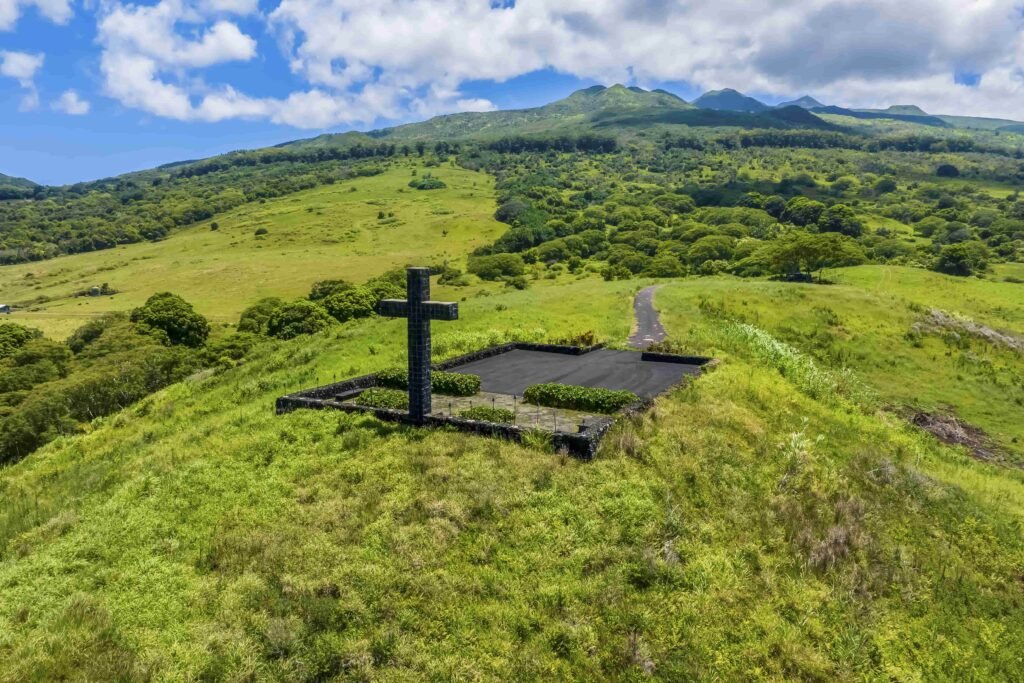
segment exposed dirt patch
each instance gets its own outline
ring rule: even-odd
[[[1003,450],[980,428],[965,422],[950,414],[919,412],[915,412],[909,418],[912,423],[930,433],[946,444],[965,446],[975,459],[996,464],[1021,467],[1021,464],[1013,462]]]

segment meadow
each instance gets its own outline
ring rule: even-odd
[[[359,283],[388,270],[412,263],[461,262],[470,250],[493,240],[505,230],[494,218],[493,179],[485,174],[454,167],[428,169],[448,185],[438,190],[418,191],[408,187],[413,171],[424,173],[422,163],[394,163],[381,175],[357,178],[292,194],[267,203],[251,202],[212,219],[175,232],[162,241],[137,243],[107,250],[71,255],[39,262],[0,267],[0,286],[5,302],[30,306],[11,315],[10,320],[39,328],[53,338],[63,338],[86,321],[108,311],[127,311],[142,304],[152,293],[169,290],[186,298],[204,315],[216,323],[236,323],[242,308],[265,296],[293,297],[305,295],[316,281],[338,276]],[[105,283],[119,292],[112,296],[75,296]]]
[[[58,439],[0,475],[0,652],[0,680],[443,679],[745,678],[751,680],[1012,678],[1023,664],[1024,474],[981,463],[837,388],[835,371],[798,351],[789,353],[785,375],[752,344],[729,337],[722,316],[685,302],[693,283],[668,284],[657,298],[671,336],[724,360],[716,370],[660,399],[650,414],[619,426],[592,464],[497,440],[389,425],[367,418],[307,410],[275,418],[272,400],[292,388],[391,365],[402,356],[401,321],[362,320],[316,336],[263,345],[245,365],[176,384],[119,414],[95,421],[88,435]],[[504,338],[546,335],[577,324],[619,343],[628,333],[634,282],[604,282],[594,277],[469,298],[460,320],[436,329],[437,353],[443,357]],[[702,279],[700,290],[723,285]]]
[[[704,313],[726,319],[749,323],[806,352],[827,366],[852,368],[879,393],[881,400],[892,410],[907,412],[925,411],[951,414],[986,431],[1016,463],[1024,463],[1024,357],[1021,351],[966,332],[962,327],[937,329],[929,323],[932,308],[984,323],[1024,339],[1024,284],[955,279],[922,270],[889,266],[863,266],[831,272],[837,285],[779,283],[709,278],[669,284],[660,290],[656,301],[666,320],[685,340]]]

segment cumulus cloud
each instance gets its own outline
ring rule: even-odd
[[[86,115],[89,111],[91,106],[89,102],[81,98],[77,91],[70,89],[64,92],[52,105],[55,110],[63,112],[70,115],[77,116]]]
[[[34,6],[42,16],[58,24],[66,24],[70,19],[73,13],[70,0],[0,0],[0,31],[12,30],[25,9]]]
[[[465,96],[465,83],[480,80],[502,81],[543,68],[605,83],[683,81],[705,88],[733,87],[783,98],[808,92],[835,103],[865,107],[913,100],[930,110],[1016,116],[1024,83],[1023,16],[1016,0],[777,0],[754,5],[746,0],[522,0],[510,4],[481,0],[282,0],[265,17],[300,86],[284,98],[255,98],[227,84],[208,86],[192,72],[223,62],[253,60],[258,46],[229,17],[257,12],[255,0],[163,0],[152,6],[112,5],[99,23],[106,91],[123,103],[158,115],[187,120],[264,119],[298,127],[315,128],[495,107],[490,101]],[[977,82],[957,83],[954,73],[980,74]]]
[[[458,0],[411,2],[404,0],[283,0],[269,16],[288,53],[294,73],[319,87],[341,89],[371,79],[399,90],[427,86],[456,91],[465,81],[485,79],[501,81],[542,67],[603,82],[687,81],[706,88],[735,87],[784,97],[808,90],[841,95],[849,83],[848,104],[877,103],[875,96],[930,94],[927,100],[940,108],[968,100],[982,104],[989,113],[1012,113],[1024,63],[1017,52],[1023,23],[1017,0],[854,0],[775,0],[755,5],[744,0],[677,2],[670,0],[520,0],[511,6],[484,1]],[[953,74],[957,70],[983,74],[979,87],[956,85]],[[422,107],[414,100],[410,109],[418,114]]]
[[[103,47],[100,62],[106,92],[123,104],[165,117],[183,120],[202,118],[194,107],[189,90],[180,83],[186,70],[208,67],[229,61],[248,61],[256,55],[256,41],[242,32],[235,23],[222,19],[208,25],[208,15],[180,0],[164,0],[153,6],[112,5],[99,20],[99,41]],[[214,0],[205,7],[207,12],[251,10],[255,4],[238,0]]]
[[[107,53],[127,54],[147,58],[162,67],[206,67],[229,61],[250,59],[256,55],[256,42],[231,22],[222,20],[201,31],[197,37],[189,39],[178,32],[177,24],[196,24],[201,20],[179,0],[165,0],[153,6],[117,6],[100,20],[99,27],[100,39]]]
[[[35,82],[36,73],[41,69],[45,59],[45,55],[11,51],[0,51],[0,76],[16,79],[24,92],[20,105],[21,111],[28,111],[37,108],[39,103],[39,97]]]

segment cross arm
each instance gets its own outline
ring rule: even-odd
[[[449,321],[458,320],[458,304],[454,302],[446,302],[424,301],[419,305],[422,319]],[[385,299],[378,302],[377,307],[378,314],[384,317],[409,318],[410,308],[407,300]]]
[[[444,302],[426,301],[422,303],[424,317],[433,320],[450,321],[458,319],[458,304],[455,302]]]
[[[384,317],[392,317],[403,318],[408,317],[408,304],[407,300],[388,299],[378,301],[377,310],[378,314]]]

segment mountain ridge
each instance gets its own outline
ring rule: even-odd
[[[750,113],[759,113],[771,109],[768,105],[731,88],[706,92],[694,101],[694,105],[699,108]]]
[[[888,119],[935,128],[980,130],[1018,134],[1024,133],[1024,123],[1006,119],[928,114],[919,106],[911,104],[893,105],[884,109],[856,109],[823,104],[812,96],[806,95],[771,106],[732,88],[707,91],[691,103],[676,94],[661,88],[652,89],[617,84],[610,86],[596,85],[574,91],[565,97],[536,107],[444,114],[424,120],[364,131],[329,133],[286,141],[264,148],[237,150],[243,152],[291,148],[351,148],[381,143],[410,144],[554,135],[627,134],[634,130],[659,126],[685,126],[695,128],[723,127],[749,129],[805,128],[839,130],[843,124],[825,120],[818,115],[829,115],[860,119]],[[0,185],[11,198],[19,198],[39,186],[31,180],[0,174]],[[131,177],[151,171],[183,167],[227,155],[213,155],[209,158],[171,161],[151,169],[123,174]]]
[[[783,102],[776,105],[775,108],[784,108],[790,106],[795,106],[809,110],[826,106],[816,99],[808,95],[804,95],[794,100]]]
[[[8,186],[30,189],[40,186],[36,183],[26,178],[12,176],[0,173],[0,186]]]

